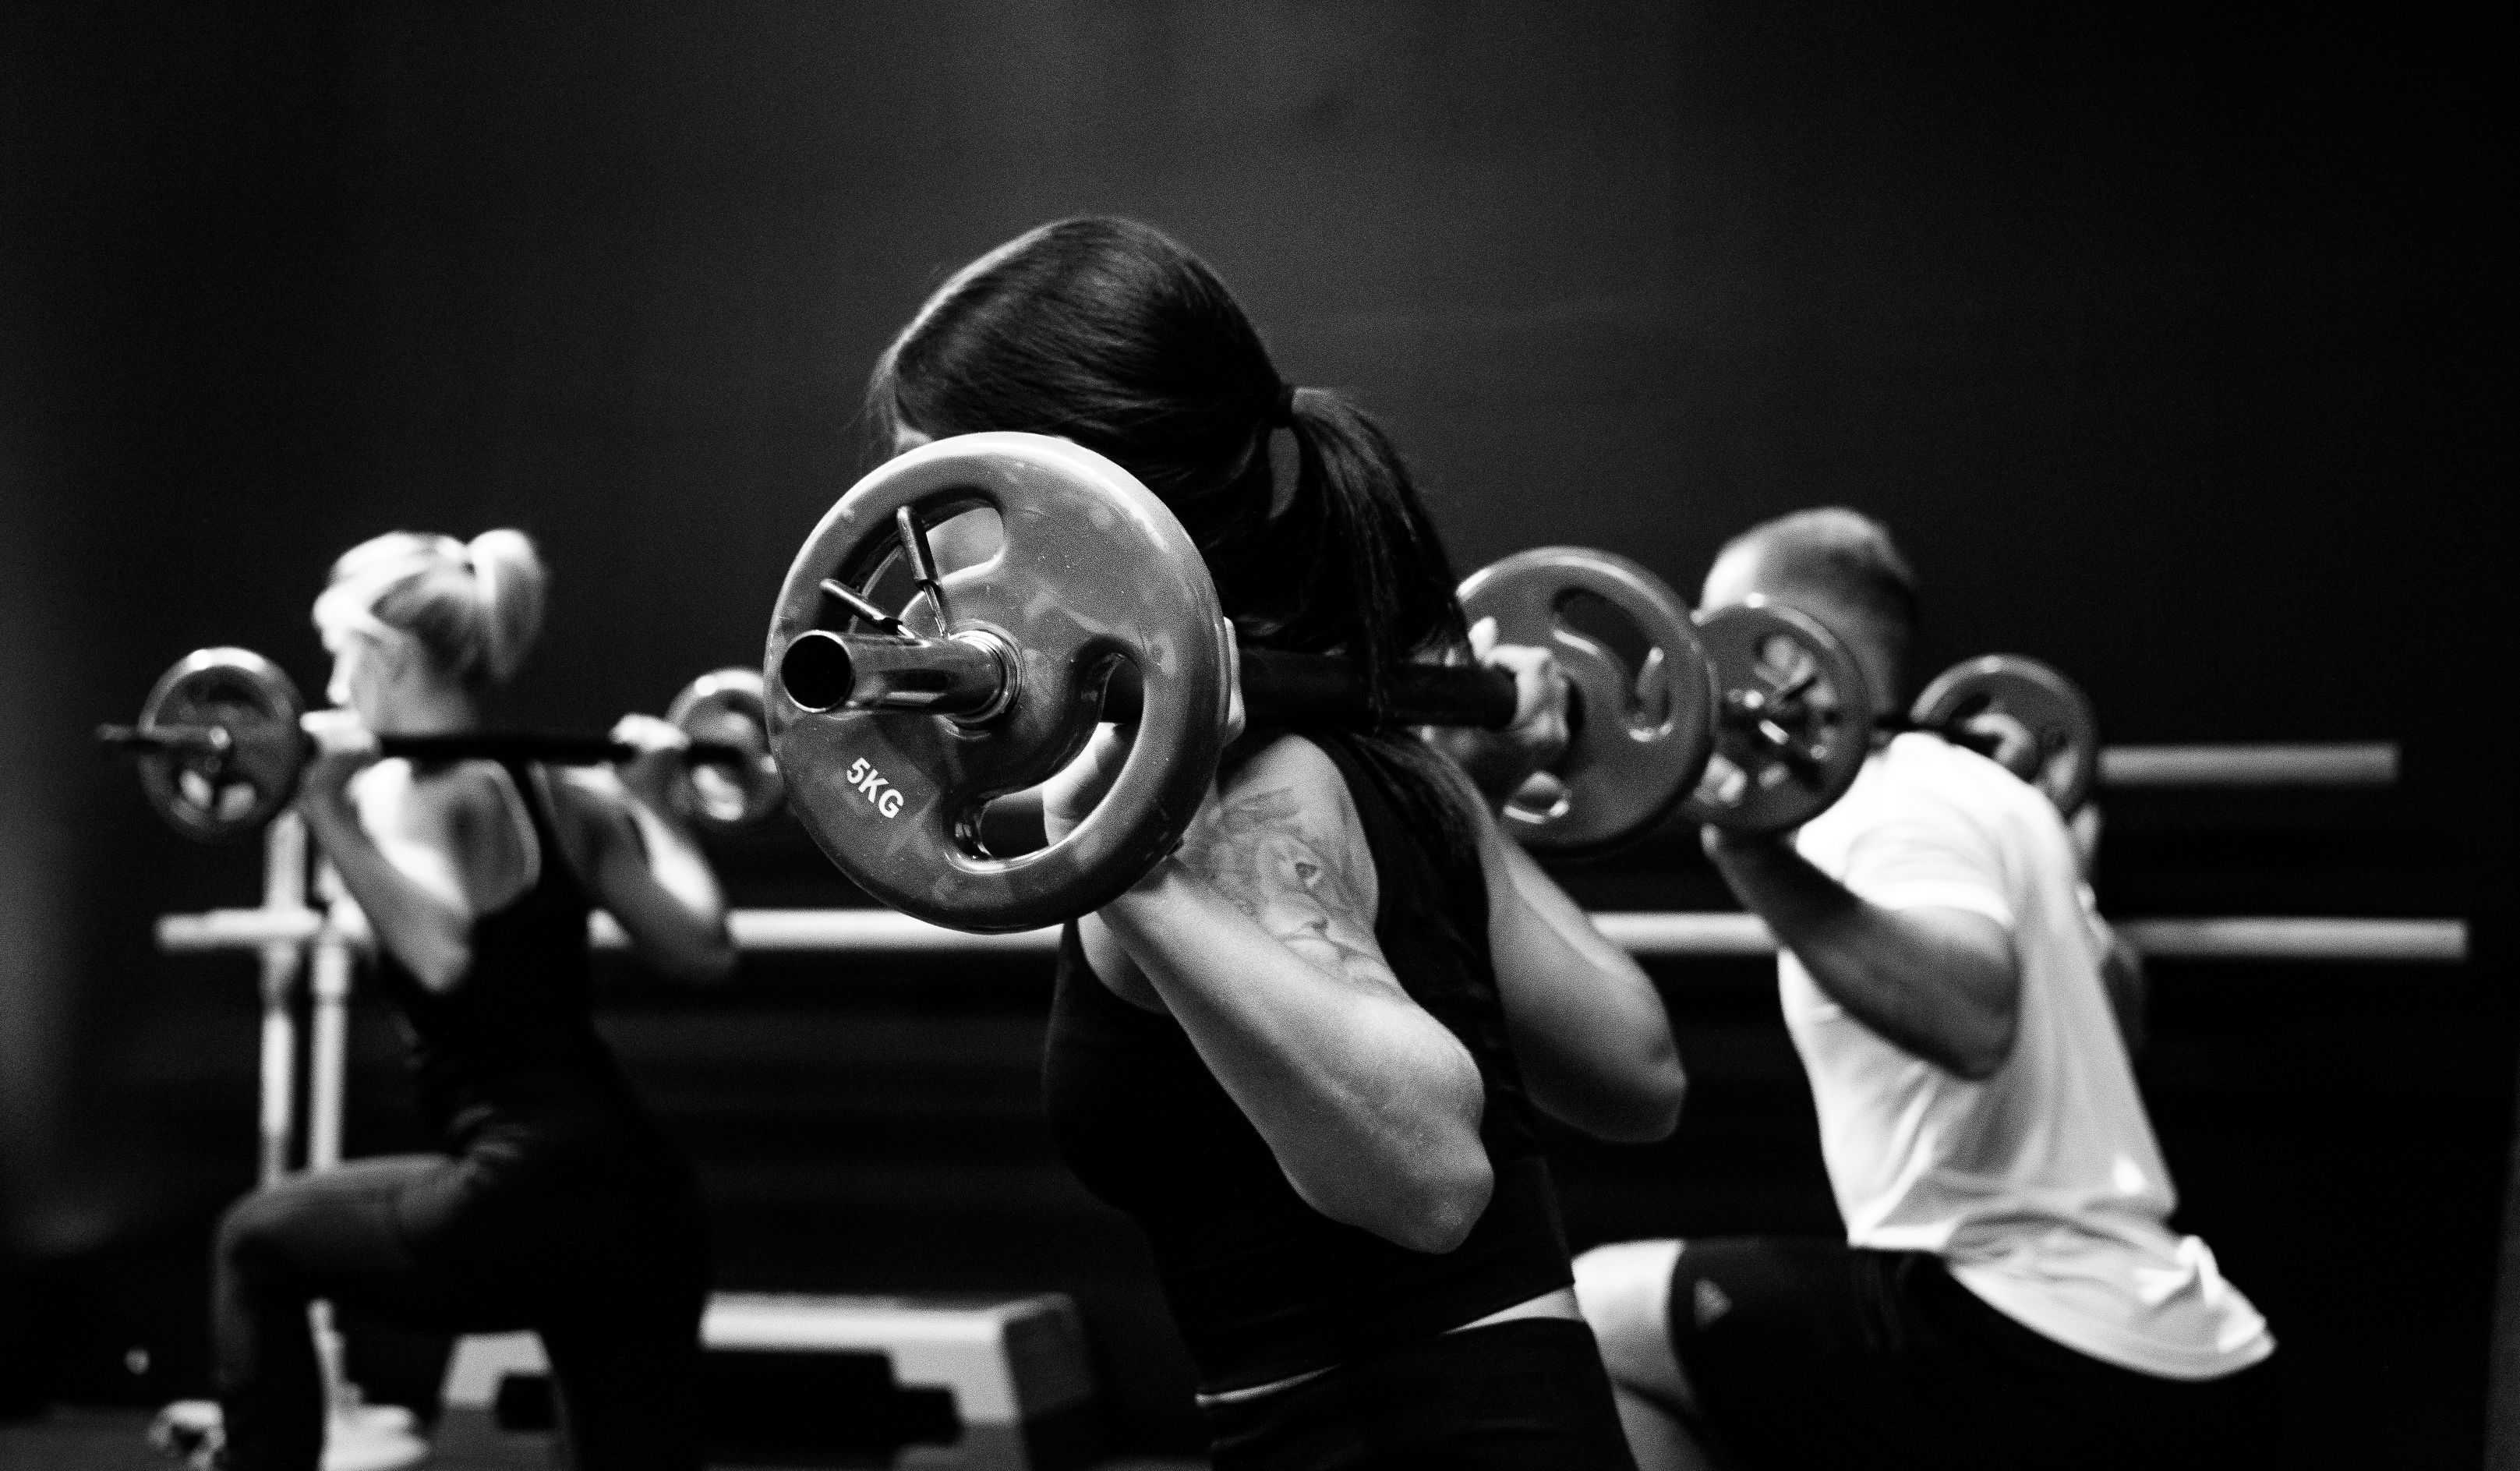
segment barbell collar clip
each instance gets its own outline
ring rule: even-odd
[[[906,505],[897,508],[895,517],[903,554],[909,563],[915,583],[929,599],[938,629],[951,628],[952,618],[945,600],[941,579],[923,526],[920,523],[912,507]]]
[[[888,635],[901,635],[904,630],[899,620],[853,589],[833,578],[824,578],[817,585],[822,595],[839,603],[856,617],[873,625]]]

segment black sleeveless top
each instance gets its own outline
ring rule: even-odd
[[[588,920],[593,902],[571,868],[533,770],[521,763],[502,762],[528,815],[540,859],[535,883],[510,904],[472,921],[470,969],[449,988],[434,992],[380,946],[380,980],[400,1012],[424,1119],[446,1149],[462,1154],[495,1131],[506,1148],[527,1147],[621,1163],[650,1162],[661,1149],[661,1139],[592,1023]]]
[[[1360,817],[1379,881],[1376,938],[1401,986],[1467,1047],[1486,1084],[1481,1137],[1496,1177],[1492,1199],[1464,1241],[1449,1254],[1420,1253],[1319,1214],[1295,1193],[1264,1140],[1208,1070],[1178,1024],[1117,998],[1089,967],[1072,923],[1063,935],[1046,1058],[1046,1099],[1054,1134],[1070,1167],[1099,1197],[1131,1215],[1148,1239],[1175,1320],[1210,1393],[1264,1384],[1442,1331],[1571,1283],[1567,1244],[1508,1031],[1488,951],[1486,884],[1476,856],[1457,857],[1403,819],[1392,789],[1412,778],[1369,743],[1334,734],[1304,732],[1337,765]]]

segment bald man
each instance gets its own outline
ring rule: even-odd
[[[1706,829],[1705,846],[1732,889],[1778,936],[1781,1006],[1812,1087],[1845,1240],[1748,1238],[1631,1242],[1593,1250],[1576,1262],[1577,1295],[1606,1357],[1640,1468],[2213,1466],[2267,1463],[2277,1424],[2266,1322],[2219,1273],[2205,1242],[2167,1226],[2176,1197],[2139,1097],[2103,977],[2111,943],[2088,906],[2074,841],[2047,797],[1988,758],[1923,732],[1879,739],[1847,796],[1794,834],[1748,838]],[[1762,597],[1814,614],[1847,642],[1877,698],[1902,691],[1917,603],[1913,576],[1883,527],[1849,511],[1824,509],[1767,522],[1730,543],[1708,573],[1702,602],[1710,610]]]

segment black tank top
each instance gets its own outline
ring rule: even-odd
[[[592,901],[570,866],[532,768],[503,761],[529,819],[540,861],[534,885],[507,906],[473,919],[469,969],[451,987],[434,992],[380,946],[380,979],[401,1014],[424,1118],[447,1149],[461,1153],[494,1127],[508,1141],[613,1156],[652,1153],[655,1131],[592,1022],[588,928]]]
[[[1444,1330],[1571,1283],[1563,1227],[1516,1062],[1509,1048],[1488,947],[1486,884],[1476,856],[1458,856],[1403,819],[1392,794],[1398,783],[1418,780],[1367,740],[1305,732],[1339,769],[1361,820],[1378,878],[1377,941],[1405,992],[1464,1043],[1485,1080],[1482,1140],[1496,1177],[1491,1202],[1462,1244],[1445,1255],[1417,1252],[1319,1214],[1294,1192],[1263,1138],[1213,1077],[1178,1024],[1117,998],[1090,968],[1072,923],[1063,936],[1045,1063],[1046,1101],[1054,1134],[1069,1165],[1095,1194],[1132,1216],[1148,1239],[1174,1317],[1210,1393],[1260,1385]]]

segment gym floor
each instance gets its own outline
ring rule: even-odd
[[[169,1463],[147,1445],[148,1410],[57,1407],[32,1420],[0,1424],[0,1466],[10,1471],[165,1471]],[[451,1433],[441,1424],[427,1464],[430,1471],[546,1471],[553,1464],[550,1438],[545,1434],[501,1432],[486,1426],[466,1425]],[[1124,1457],[1102,1461],[1079,1471],[1206,1471],[1203,1459]],[[929,1471],[957,1471],[951,1454],[930,1450],[916,1463]],[[886,1467],[897,1463],[889,1458],[872,1457],[861,1461],[817,1461],[817,1467]],[[746,1461],[746,1471],[779,1471]]]

